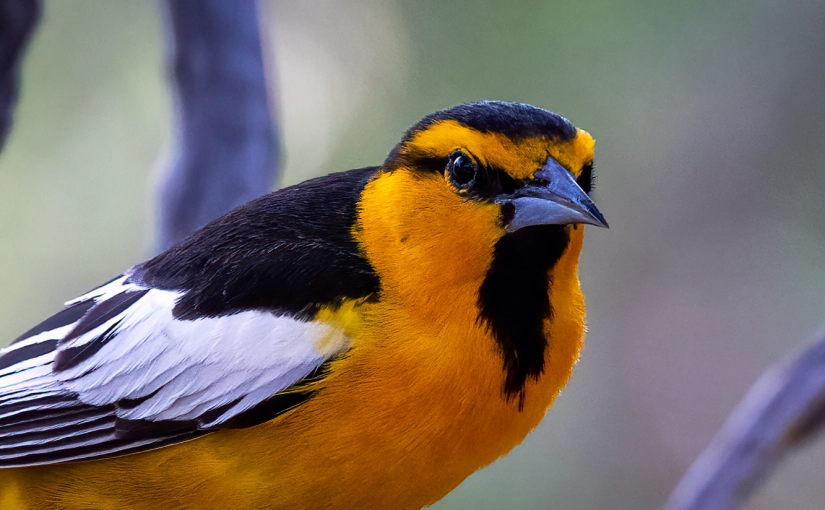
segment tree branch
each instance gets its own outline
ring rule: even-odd
[[[741,508],[753,492],[767,479],[787,453],[818,432],[825,423],[825,337],[794,358],[771,368],[761,376],[734,410],[706,450],[698,457],[679,484],[666,505],[664,510],[730,510]]]
[[[278,156],[267,91],[256,0],[162,0],[165,17],[168,67],[173,88],[174,120],[174,138],[169,165],[159,179],[156,250],[166,249],[207,222],[270,190],[276,180]]]
[[[2,149],[12,124],[13,113],[17,102],[20,70],[23,53],[42,13],[42,3],[38,0],[0,0],[0,149]]]

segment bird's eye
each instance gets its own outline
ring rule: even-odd
[[[473,186],[476,180],[478,169],[474,161],[468,156],[460,151],[455,151],[449,158],[446,170],[448,177],[453,185],[460,190],[466,190]]]

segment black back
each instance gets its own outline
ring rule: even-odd
[[[259,198],[210,223],[176,246],[135,268],[131,278],[152,287],[187,292],[174,309],[175,318],[188,319],[226,315],[248,310],[264,310],[279,314],[285,313],[310,319],[321,306],[335,303],[347,298],[363,298],[379,292],[379,280],[370,264],[360,253],[351,231],[356,220],[358,199],[365,185],[376,172],[378,168],[365,168],[314,179]]]

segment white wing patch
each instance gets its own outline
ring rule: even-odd
[[[299,321],[285,316],[277,317],[267,312],[251,311],[223,317],[181,321],[173,318],[172,310],[179,293],[152,289],[133,306],[114,332],[117,341],[110,341],[89,359],[59,374],[66,388],[78,394],[81,402],[98,406],[115,403],[120,400],[149,398],[135,408],[118,411],[118,416],[126,419],[167,420],[192,419],[196,410],[204,412],[243,399],[205,427],[217,425],[290,386],[314,370],[325,361],[314,348],[318,338],[334,334],[333,328],[325,324]],[[89,341],[112,324],[106,324],[73,341],[66,347],[75,347]]]
[[[172,314],[181,292],[147,288],[128,281],[128,274],[68,303],[67,307],[95,304],[81,319],[32,335],[0,351],[0,367],[4,359],[14,363],[0,370],[0,465],[25,465],[29,456],[34,464],[94,457],[169,443],[170,436],[138,437],[128,442],[115,432],[117,420],[159,422],[194,422],[197,430],[206,431],[217,428],[313,374],[326,361],[349,348],[351,342],[340,329],[324,323],[303,321],[262,311],[246,311],[221,317],[178,320]],[[61,364],[61,356],[71,358],[64,368]],[[88,318],[103,309],[96,322]],[[123,306],[108,306],[120,300]]]

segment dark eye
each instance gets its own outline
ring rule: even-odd
[[[446,169],[449,178],[452,184],[459,190],[466,190],[473,186],[476,180],[478,169],[474,161],[468,156],[462,152],[457,151],[450,155]]]

